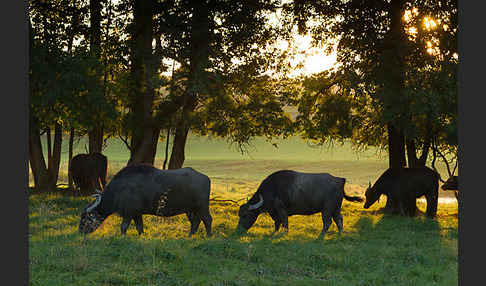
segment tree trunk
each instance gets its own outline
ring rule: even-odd
[[[28,140],[29,148],[29,159],[33,177],[34,179],[34,190],[37,192],[41,192],[47,190],[48,184],[48,179],[47,168],[42,148],[42,144],[41,140],[40,131],[39,120],[34,114],[32,110],[29,113],[29,136]],[[32,58],[33,42],[33,37],[32,26],[29,18],[29,43],[30,47],[29,52],[29,56],[30,62]],[[29,90],[31,94],[35,91],[35,85],[30,82],[29,86]]]
[[[68,183],[69,189],[73,191],[74,189],[72,176],[71,171],[71,163],[73,155],[73,151],[74,135],[74,129],[73,126],[70,130],[69,138],[68,155]]]
[[[394,127],[389,124],[387,130],[388,128],[388,139],[389,161],[389,168],[397,168],[406,167],[405,148],[404,138],[403,134]]]
[[[63,130],[60,124],[56,123],[54,131],[54,138],[52,154],[51,160],[49,162],[48,175],[49,173],[49,186],[50,190],[56,190],[57,183],[58,179],[60,163],[61,159],[62,141]]]
[[[89,153],[99,152],[100,153],[102,152],[103,140],[104,133],[103,132],[103,127],[101,126],[96,126],[88,132],[88,136],[89,144],[88,142]]]
[[[132,37],[131,60],[132,61],[131,68],[132,88],[129,92],[131,103],[131,108],[134,115],[135,121],[132,126],[131,147],[131,152],[128,164],[141,163],[146,163],[153,164],[155,159],[157,143],[160,132],[160,127],[155,126],[152,114],[152,110],[154,95],[154,90],[152,82],[152,78],[154,70],[154,57],[152,53],[153,27],[152,9],[153,1],[147,1],[137,0],[133,2],[134,26]]]
[[[34,178],[34,189],[38,192],[55,191],[56,189],[59,171],[62,141],[62,127],[57,123],[55,124],[53,148],[51,158],[46,166],[45,159],[43,153],[38,120],[35,116],[31,115],[29,130],[29,158],[32,171]]]
[[[185,160],[185,146],[189,129],[189,127],[185,126],[183,119],[177,125],[172,148],[168,169],[177,169],[182,167]]]
[[[39,125],[37,118],[33,115],[31,115],[29,127],[29,156],[30,164],[32,172],[34,179],[34,190],[39,193],[48,189],[48,181],[47,166],[46,166],[42,148]]]
[[[183,105],[182,117],[177,124],[175,133],[173,146],[168,169],[182,168],[185,158],[184,151],[188,133],[190,129],[190,124],[192,115],[197,105],[198,95],[204,92],[204,87],[207,82],[205,68],[208,64],[210,35],[209,32],[209,13],[207,5],[199,1],[192,1],[193,16],[191,22],[191,48],[189,73],[184,106]]]
[[[385,100],[385,108],[391,108],[394,115],[394,121],[387,124],[388,134],[389,164],[389,168],[398,168],[406,166],[405,148],[405,139],[399,123],[402,117],[403,118],[409,114],[401,114],[399,107],[404,106],[402,92],[404,87],[405,63],[403,43],[406,39],[403,29],[402,18],[402,14],[404,6],[404,0],[392,0],[389,7],[390,19],[391,20],[389,33],[385,41],[385,58],[383,64],[385,77],[385,88],[390,95]]]
[[[98,86],[102,86],[102,80],[101,59],[101,11],[102,9],[101,0],[89,0],[90,18],[90,49],[91,53],[95,56],[98,61],[95,71],[96,82]],[[88,144],[89,153],[97,152],[101,153],[102,149],[103,141],[103,131],[104,131],[101,118],[95,121],[88,133],[89,140]]]
[[[426,126],[426,134],[424,140],[424,144],[422,148],[422,152],[420,157],[418,160],[421,165],[424,166],[426,165],[428,154],[431,146],[432,138],[432,125],[430,120],[428,120]]]
[[[170,129],[170,124],[169,122],[169,127],[167,129],[166,148],[165,146],[165,156],[163,164],[163,168],[165,171],[167,162],[168,157],[168,153],[170,136],[170,132],[171,128]]]
[[[47,154],[47,158],[48,166],[46,167],[50,168],[51,166],[49,165],[52,160],[52,155],[51,151],[52,149],[52,145],[51,141],[52,139],[51,135],[51,131],[50,127],[47,127],[46,132],[46,136]]]
[[[430,139],[430,135],[425,138],[424,144],[422,147],[421,156],[417,158],[417,153],[418,151],[416,147],[415,140],[411,139],[407,139],[406,143],[407,155],[408,163],[408,167],[412,168],[413,167],[425,167],[427,158],[430,147],[431,140]]]
[[[162,128],[154,128],[153,131],[152,143],[150,156],[151,164],[154,165],[155,161],[156,151],[157,153],[157,148],[159,140],[161,129]]]
[[[408,165],[409,168],[419,167],[420,165],[420,163],[417,157],[417,153],[415,141],[414,139],[406,139],[406,150]]]
[[[389,123],[387,127],[388,131],[388,140],[389,162],[389,168],[400,168],[406,166],[405,149],[405,145],[404,138],[403,134],[390,124]],[[394,206],[392,201],[390,197],[387,197],[385,208],[385,212],[391,212]]]
[[[421,166],[425,166],[427,161],[427,159],[431,144],[431,140],[430,137],[427,137],[425,140],[424,147],[423,145],[422,152],[420,158],[418,158],[418,161]]]

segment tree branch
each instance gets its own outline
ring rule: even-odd
[[[127,138],[125,138],[119,131],[117,135],[117,136],[125,145],[130,152],[132,152],[132,149],[129,143]]]

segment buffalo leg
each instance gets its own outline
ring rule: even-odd
[[[392,196],[386,196],[386,204],[384,208],[385,213],[392,213],[394,208],[393,201],[391,197]]]
[[[189,220],[191,225],[191,229],[189,235],[190,238],[194,233],[196,233],[199,227],[201,220],[199,216],[199,215],[194,212],[187,212],[186,214]]]
[[[208,210],[206,213],[201,216],[201,218],[204,224],[206,231],[207,237],[210,237],[211,235],[212,220],[212,216],[208,213],[210,212]]]
[[[275,212],[271,211],[270,210],[269,214],[274,221],[275,227],[275,228],[274,232],[276,233],[280,229],[281,221],[279,217]]]
[[[140,235],[144,233],[143,228],[143,222],[142,215],[138,215],[140,216],[133,217],[135,218],[133,219],[136,226],[136,228],[139,234]]]
[[[318,238],[319,239],[324,239],[324,237],[327,231],[330,226],[332,221],[331,222],[331,217],[328,213],[328,212],[323,210],[321,213],[322,217],[323,224],[323,228]]]
[[[121,225],[121,234],[124,235],[125,235],[129,226],[131,222],[132,218],[123,217],[123,219]]]
[[[389,197],[392,199],[392,207],[391,214],[394,215],[405,215],[406,211],[406,199],[400,196],[396,195],[392,196]]]
[[[335,211],[332,218],[335,223],[337,226],[340,235],[342,233],[343,229],[343,218],[340,212],[340,209],[336,210],[338,211]]]
[[[411,197],[409,198],[408,199],[407,206],[408,210],[408,214],[411,218],[412,217],[416,216],[417,212],[416,198],[415,197]]]
[[[434,218],[436,215],[437,211],[438,197],[438,193],[434,192],[426,194],[426,200],[427,204],[426,215],[431,218]]]
[[[279,218],[283,226],[286,230],[287,233],[289,229],[288,220],[288,216],[287,212],[284,207],[283,203],[278,199],[276,199],[275,202],[275,208],[277,215]]]
[[[398,203],[398,208],[396,214],[403,216],[409,215],[408,214],[408,201],[404,199],[401,199]]]

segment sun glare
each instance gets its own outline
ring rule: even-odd
[[[332,68],[336,61],[336,53],[334,52],[327,56],[323,48],[315,47],[312,46],[312,37],[308,34],[303,36],[296,34],[294,37],[295,44],[297,48],[297,55],[289,61],[293,70],[290,75],[293,77],[303,75],[309,75],[321,72]]]
[[[426,28],[426,29],[431,30],[429,29],[434,29],[437,25],[435,21],[434,20],[427,17],[424,17],[424,24]]]

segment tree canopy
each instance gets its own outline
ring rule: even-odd
[[[397,147],[397,165],[405,165],[405,144],[409,166],[420,164],[424,165],[432,140],[439,145],[457,145],[457,86],[457,1],[406,1],[402,0],[382,1],[335,1],[295,1],[286,10],[295,15],[295,21],[301,32],[310,31],[316,45],[325,45],[330,53],[335,48],[337,55],[337,64],[332,71],[322,73],[305,80],[300,95],[300,108],[304,111],[302,120],[305,136],[322,141],[333,139],[351,138],[358,147],[370,145],[388,147],[392,158],[392,147]],[[416,153],[418,149],[422,150],[422,154]]]
[[[168,129],[173,136],[170,169],[183,166],[186,140],[189,133],[222,137],[237,144],[241,151],[255,136],[264,136],[269,139],[297,134],[307,139],[322,143],[332,140],[350,140],[358,148],[376,146],[388,149],[391,167],[425,165],[430,150],[455,153],[457,149],[457,1],[354,0],[302,1],[243,1],[207,0],[203,1],[79,0],[74,1],[56,0],[46,1],[30,0],[30,104],[31,126],[29,135],[31,163],[38,179],[51,168],[51,187],[57,176],[59,147],[49,148],[48,163],[44,162],[39,136],[46,132],[50,145],[52,127],[55,132],[54,145],[59,146],[63,132],[70,130],[90,137],[90,152],[100,151],[103,140],[111,136],[118,136],[125,142],[130,155],[129,164],[140,162],[154,163],[158,141],[166,139],[164,129]],[[295,44],[291,40],[296,30],[302,34],[310,33],[315,46],[324,48],[327,53],[336,52],[337,60],[333,68],[314,74],[291,77],[290,57],[295,53]],[[286,110],[295,107],[298,114],[293,118]],[[277,45],[286,39],[290,44],[283,49]]]

